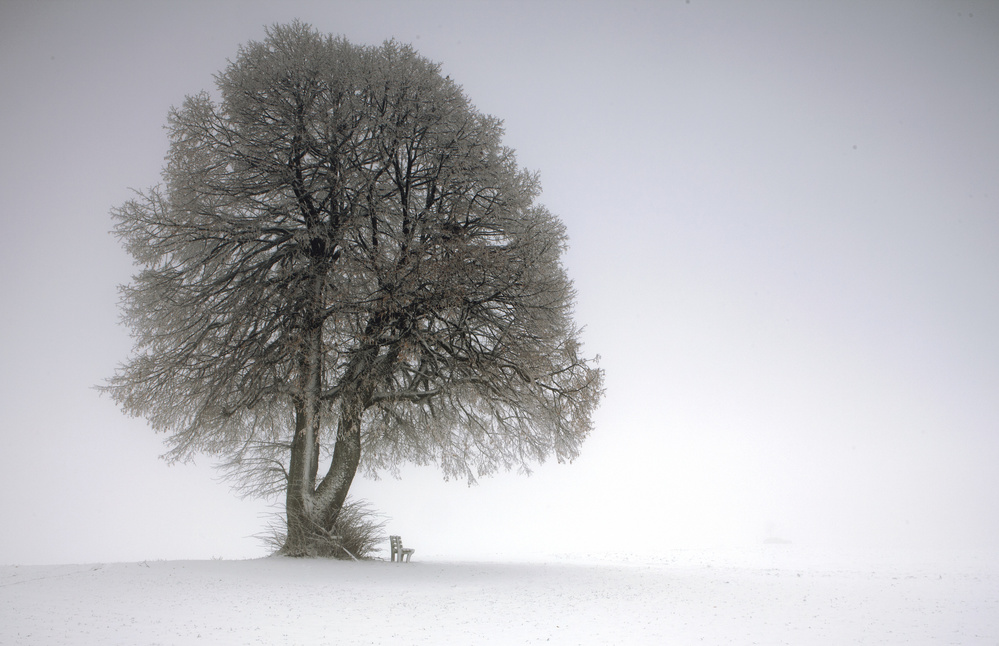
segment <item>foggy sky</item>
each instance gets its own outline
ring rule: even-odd
[[[575,463],[542,465],[530,476],[505,473],[474,485],[443,481],[434,468],[403,468],[402,477],[358,478],[352,491],[392,518],[387,528],[425,555],[466,556],[760,543],[775,535],[805,545],[947,546],[999,548],[999,55],[999,6],[990,2],[226,2],[1,2],[0,7],[0,216],[4,219],[0,258],[0,564],[260,556],[267,502],[239,501],[216,478],[208,457],[192,465],[165,465],[161,438],[93,391],[128,356],[132,340],[118,320],[117,288],[134,269],[110,233],[109,209],[158,181],[166,150],[165,113],[187,95],[208,89],[242,42],[264,38],[264,25],[298,19],[366,45],[394,37],[438,61],[480,110],[500,117],[521,164],[541,172],[543,203],[564,220],[571,240],[566,267],[575,284],[586,354],[601,354],[608,389],[593,432]]]

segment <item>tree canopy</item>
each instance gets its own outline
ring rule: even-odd
[[[265,41],[249,43],[217,78],[217,95],[192,95],[169,114],[170,147],[162,183],[112,211],[118,236],[141,269],[123,290],[124,318],[134,333],[135,351],[105,388],[127,413],[145,417],[154,429],[167,433],[171,460],[206,453],[223,458],[245,493],[285,492],[288,524],[287,554],[313,554],[332,529],[357,469],[393,469],[402,462],[437,463],[446,476],[473,478],[501,468],[522,468],[547,459],[572,460],[591,428],[591,415],[601,395],[601,370],[580,354],[579,331],[572,318],[573,288],[560,261],[568,240],[562,222],[538,203],[539,177],[518,167],[513,151],[501,145],[502,122],[475,110],[458,85],[410,47],[391,41],[376,47],[356,45],[297,23],[269,28]]]

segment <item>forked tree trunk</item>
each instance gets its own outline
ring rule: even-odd
[[[282,553],[291,556],[343,556],[335,525],[357,470],[361,453],[360,430],[362,417],[373,388],[365,377],[373,353],[377,356],[377,349],[356,354],[346,372],[348,386],[341,395],[337,435],[329,469],[317,486],[322,406],[323,376],[322,317],[316,315],[304,336],[306,347],[300,365],[300,398],[296,405],[296,430],[292,441],[286,502],[287,534]]]
[[[315,483],[316,468],[310,468],[312,478],[293,483],[289,482],[286,505],[287,521],[287,538],[281,553],[291,556],[344,556],[337,548],[341,539],[336,530],[336,520],[343,506],[359,464],[360,454],[360,425],[363,407],[358,397],[344,403],[339,421],[337,437],[329,470],[316,488]],[[308,433],[299,433],[296,428],[296,438],[292,445],[291,463],[293,472],[296,467],[300,470],[307,461],[318,459],[318,446],[308,451]]]

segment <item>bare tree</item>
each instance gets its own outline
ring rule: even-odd
[[[538,177],[517,167],[513,151],[501,145],[501,122],[476,111],[456,84],[407,46],[392,42],[363,48],[295,23],[271,28],[265,41],[247,44],[217,80],[218,102],[205,93],[190,97],[169,118],[170,147],[163,184],[114,210],[116,232],[142,269],[123,290],[124,316],[136,339],[135,353],[105,387],[126,412],[146,418],[156,430],[169,433],[170,459],[185,459],[200,451],[222,457],[245,494],[285,490],[288,529],[285,554],[320,554],[360,464],[376,472],[407,461],[438,464],[447,476],[472,478],[502,468],[522,468],[547,458],[572,459],[586,436],[601,392],[601,371],[579,354],[578,331],[572,320],[573,289],[559,260],[567,242],[563,224],[537,202]]]

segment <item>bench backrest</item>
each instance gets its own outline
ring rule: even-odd
[[[395,560],[397,557],[401,559],[402,553],[402,546],[401,537],[397,535],[392,535],[394,536],[390,536],[390,547],[391,555],[390,553],[391,560]]]

